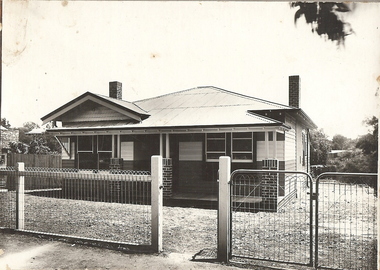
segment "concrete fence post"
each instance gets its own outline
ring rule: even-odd
[[[16,229],[20,230],[24,230],[24,205],[25,199],[24,192],[25,188],[24,183],[25,182],[24,177],[17,174],[16,181]],[[25,171],[25,164],[22,162],[18,162],[16,166],[16,170],[17,172],[21,172]]]
[[[217,256],[219,261],[228,262],[230,253],[230,243],[231,239],[230,230],[230,184],[231,166],[230,157],[223,156],[219,158],[219,190],[218,213],[218,252]]]
[[[152,180],[151,187],[151,224],[152,230],[151,237],[151,242],[153,249],[157,252],[162,252],[162,218],[163,196],[163,160],[161,156],[151,156],[151,176]]]

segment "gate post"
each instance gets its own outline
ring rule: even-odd
[[[151,223],[152,227],[151,240],[151,244],[153,248],[156,252],[162,252],[162,217],[163,195],[163,161],[161,156],[151,156],[151,176],[152,180],[151,185]]]
[[[219,158],[219,186],[218,209],[218,253],[217,255],[218,261],[228,262],[230,253],[230,242],[231,240],[230,231],[230,182],[231,168],[230,157],[224,156]]]
[[[24,176],[20,176],[17,172],[16,177],[16,229],[20,230],[24,230],[24,204],[25,200],[24,191],[25,190],[24,183]],[[18,162],[16,166],[16,171],[19,172],[23,172],[25,169],[25,164],[22,162]]]

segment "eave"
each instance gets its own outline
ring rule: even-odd
[[[277,112],[280,113],[288,113],[294,115],[298,121],[301,121],[303,125],[310,129],[314,129],[318,127],[317,126],[311,119],[302,109],[298,108],[294,108],[290,109],[286,109],[270,110],[251,110],[250,113],[257,114],[264,117],[268,117],[266,115],[269,113]],[[271,119],[270,117],[267,118]]]
[[[67,128],[56,128],[47,130],[47,132],[57,136],[62,135],[68,136],[73,135],[108,134],[116,135],[131,134],[171,134],[194,133],[204,133],[235,132],[239,132],[250,131],[254,132],[267,131],[285,131],[291,128],[281,123],[267,123],[269,124],[253,125],[228,125],[200,126],[193,126],[167,127],[169,126],[161,127],[121,127],[119,126],[111,127]]]

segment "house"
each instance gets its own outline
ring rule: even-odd
[[[19,140],[19,130],[15,129],[8,129],[2,126],[0,126],[0,145],[1,151],[0,162],[0,166],[6,166],[7,162],[7,152],[8,154],[10,148],[9,143],[14,142],[18,142]]]
[[[328,154],[328,160],[330,160],[335,158],[340,157],[344,155],[344,153],[349,152],[351,151],[349,150],[331,150]]]
[[[263,160],[274,160],[278,169],[309,171],[309,130],[316,127],[314,123],[299,106],[300,80],[299,76],[289,76],[289,105],[284,105],[210,86],[195,88],[133,102],[122,100],[122,84],[118,82],[109,82],[109,96],[87,92],[42,117],[43,124],[52,123],[53,128],[46,130],[58,138],[62,146],[62,166],[68,168],[104,169],[121,168],[125,170],[150,170],[150,156],[159,154],[170,161],[167,165],[172,169],[170,183],[165,186],[169,190],[165,196],[174,196],[178,194],[217,194],[218,157],[227,155],[231,157],[233,170],[242,168],[259,169],[263,167]],[[284,189],[284,179],[280,180],[281,196],[286,195]]]

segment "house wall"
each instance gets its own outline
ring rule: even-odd
[[[296,123],[295,119],[287,115],[285,124],[291,127],[291,130],[285,132],[285,170],[297,170],[297,145],[296,141],[297,137],[296,127]]]
[[[175,192],[190,192],[198,193],[200,192],[217,193],[217,184],[219,164],[218,163],[218,157],[223,155],[230,156],[232,161],[231,170],[242,169],[256,169],[261,168],[262,163],[262,159],[271,158],[275,158],[279,160],[279,165],[280,169],[284,169],[284,165],[285,137],[283,133],[275,132],[271,132],[272,136],[267,136],[268,142],[269,143],[265,143],[265,132],[246,132],[236,133],[232,132],[220,133],[196,134],[170,134],[170,156],[173,161],[173,188]],[[265,151],[266,144],[269,146],[269,151]],[[284,186],[284,178],[282,177],[280,181]],[[274,139],[273,134],[277,135]]]
[[[123,170],[150,171],[151,163],[151,156],[160,154],[159,146],[160,147],[159,139],[159,135],[155,134],[150,134],[148,135],[124,135],[120,136],[120,143],[121,147],[120,151],[121,155],[120,157],[123,158]],[[123,146],[128,146],[123,142],[129,142],[128,147],[133,147],[133,153],[128,154]]]

